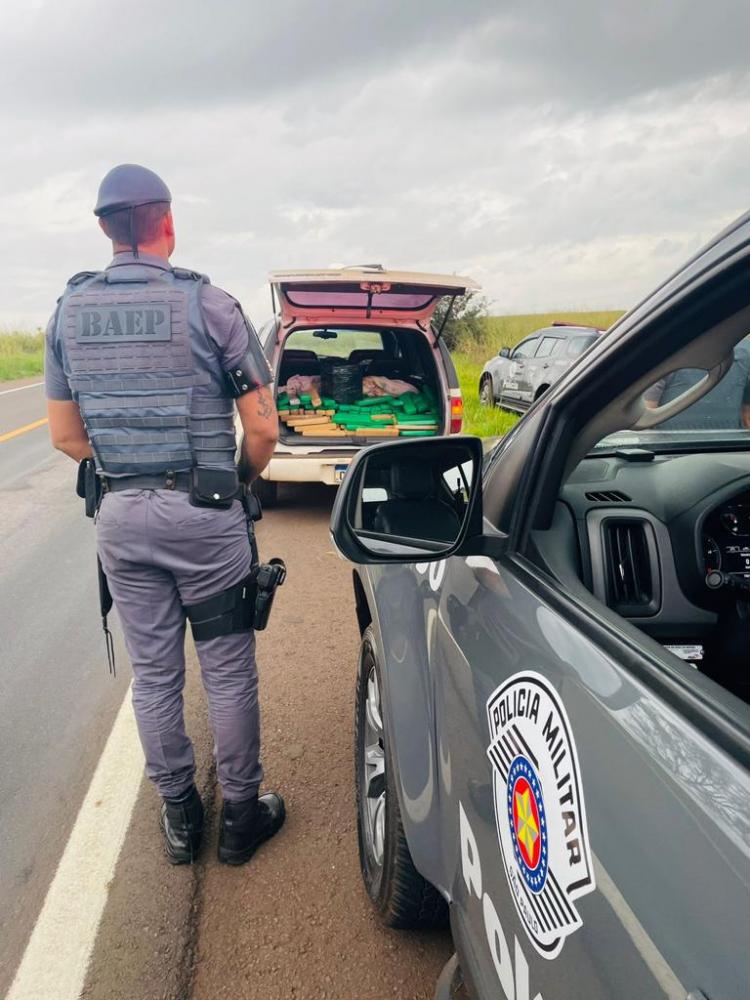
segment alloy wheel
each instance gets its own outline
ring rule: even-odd
[[[367,691],[364,718],[364,737],[361,750],[363,757],[364,792],[362,804],[362,815],[366,844],[370,862],[380,869],[383,864],[386,810],[385,769],[384,738],[379,685],[378,678],[374,665],[372,665],[367,680]]]

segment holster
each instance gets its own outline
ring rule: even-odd
[[[276,590],[285,581],[286,567],[281,559],[273,559],[270,563],[255,565],[246,578],[221,593],[196,604],[185,606],[185,611],[191,624],[193,637],[196,642],[209,640],[220,636],[252,630],[263,630],[267,625]]]
[[[85,515],[90,518],[94,517],[99,506],[102,494],[102,481],[96,473],[95,462],[90,458],[86,458],[80,461],[78,468],[76,487],[76,494],[85,501]]]

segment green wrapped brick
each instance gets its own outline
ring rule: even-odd
[[[399,430],[399,436],[412,437],[435,436],[436,432],[431,430]]]
[[[391,396],[384,395],[386,396],[369,397],[363,398],[358,405],[364,408],[368,408],[379,405],[386,404],[391,405],[395,399]]]
[[[408,416],[399,414],[396,416],[396,420],[399,426],[405,426],[407,427],[411,424],[418,424],[433,423],[437,424],[438,419],[436,414],[429,414]]]
[[[414,415],[418,412],[413,398],[414,394],[409,393],[402,396],[404,413],[408,415]]]

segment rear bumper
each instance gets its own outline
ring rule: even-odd
[[[357,452],[353,451],[339,454],[332,453],[299,455],[300,454],[280,453],[275,454],[262,474],[262,478],[277,482],[320,483],[336,486],[341,480],[342,474]]]

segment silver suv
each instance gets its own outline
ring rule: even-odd
[[[532,333],[513,348],[503,347],[498,354],[485,364],[480,378],[479,393],[481,404],[488,406],[498,405],[504,408],[522,413],[571,367],[577,357],[594,344],[603,331],[598,328],[554,323],[551,327],[543,328]]]

